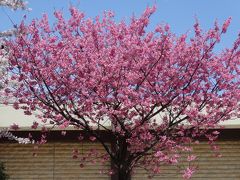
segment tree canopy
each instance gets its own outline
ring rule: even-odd
[[[18,29],[18,35],[11,40],[6,42],[10,50],[9,59],[9,77],[18,82],[18,86],[14,88],[9,87],[5,89],[5,95],[12,95],[17,98],[14,104],[14,109],[23,109],[26,115],[30,115],[35,111],[43,111],[38,117],[45,123],[48,119],[61,128],[72,126],[84,130],[89,136],[91,140],[99,141],[104,147],[108,156],[114,164],[113,173],[119,173],[119,179],[127,179],[133,168],[139,166],[143,167],[150,173],[159,173],[163,164],[177,164],[181,156],[180,151],[191,151],[187,144],[194,143],[202,136],[206,136],[211,143],[217,138],[218,132],[208,130],[218,127],[219,123],[239,115],[239,101],[240,97],[239,80],[239,72],[240,68],[239,53],[240,36],[238,36],[232,47],[217,52],[213,49],[220,41],[222,35],[226,32],[231,20],[227,19],[221,27],[216,21],[212,29],[203,32],[197,20],[194,26],[194,35],[185,34],[178,36],[172,33],[168,24],[158,26],[152,31],[146,31],[150,17],[155,12],[155,7],[148,7],[139,18],[133,16],[128,24],[124,21],[115,22],[113,12],[106,12],[103,17],[87,18],[77,9],[71,6],[70,11],[71,15],[70,19],[65,19],[61,11],[55,11],[56,23],[51,27],[46,14],[39,20],[34,20],[29,24],[22,22]],[[114,149],[108,147],[97,130],[103,130],[107,132],[114,142]],[[183,170],[183,177],[188,179],[196,169],[193,165]],[[195,159],[193,155],[188,157],[189,162]]]

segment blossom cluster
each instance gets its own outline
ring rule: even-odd
[[[0,0],[0,6],[4,6],[14,9],[14,10],[19,9],[26,9],[27,2],[23,0]]]
[[[30,139],[28,138],[24,138],[18,137],[14,135],[6,129],[1,129],[0,132],[0,139],[3,138],[7,138],[9,140],[13,140],[19,143],[20,144],[27,144],[32,143]]]

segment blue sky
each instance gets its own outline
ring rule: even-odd
[[[32,18],[40,18],[43,13],[49,14],[50,19],[53,23],[54,19],[52,14],[55,9],[62,9],[67,16],[69,4],[75,5],[86,14],[86,17],[93,17],[100,14],[105,10],[111,10],[115,12],[117,22],[122,19],[128,19],[133,14],[140,15],[146,7],[146,6],[156,4],[157,6],[157,12],[152,16],[149,29],[153,29],[157,24],[167,22],[171,27],[173,33],[181,34],[192,30],[192,26],[195,20],[195,17],[198,17],[202,27],[205,30],[210,27],[216,19],[221,23],[227,18],[231,16],[233,19],[230,27],[228,33],[224,36],[223,41],[219,48],[230,46],[240,30],[240,13],[239,9],[240,5],[240,0],[141,0],[77,0],[29,0],[28,6],[33,10],[29,12],[23,11],[14,11],[1,7],[0,10],[0,21],[1,23],[0,30],[5,30],[13,26],[8,16],[10,17],[15,24],[18,24],[25,13],[30,21]]]

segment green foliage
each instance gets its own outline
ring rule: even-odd
[[[0,163],[0,180],[5,180],[9,179],[9,176],[5,173],[5,169],[6,170],[4,165],[1,161]]]

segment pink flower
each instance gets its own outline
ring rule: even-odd
[[[211,149],[214,151],[218,151],[220,149],[219,146],[215,145],[211,145]]]
[[[188,162],[193,161],[196,159],[196,155],[190,155],[187,157],[187,161],[190,161]]]
[[[183,172],[182,178],[183,177],[185,179],[190,179],[195,171],[195,169],[190,167],[186,168]]]
[[[96,139],[96,137],[92,136],[91,136],[88,138],[92,141],[95,141]]]
[[[66,131],[61,131],[61,135],[65,136],[66,135]]]
[[[78,140],[81,141],[84,139],[84,136],[80,134],[78,137]]]
[[[157,151],[154,155],[155,157],[159,157],[164,156],[164,155],[162,151]]]
[[[114,174],[114,171],[113,170],[109,170],[108,174],[110,175]]]
[[[13,108],[17,110],[18,108],[19,110],[19,103],[15,102],[13,104]]]
[[[161,172],[160,168],[158,167],[154,167],[153,170],[153,172],[157,174]]]
[[[219,135],[221,133],[218,131],[213,131],[212,134],[215,135]]]
[[[214,156],[214,157],[219,158],[223,157],[221,156],[223,155],[219,153],[215,153]]]
[[[25,113],[23,114],[27,115],[31,115],[33,114],[29,111],[27,110],[23,112]]]
[[[73,149],[72,153],[72,157],[73,159],[77,159],[79,154],[79,153],[78,149]]]
[[[14,123],[9,127],[13,130],[18,130],[19,128],[20,127],[16,124]]]
[[[33,129],[37,129],[37,128],[39,124],[40,123],[38,123],[35,121],[34,121],[32,126],[30,127]]]
[[[231,22],[232,18],[230,16],[224,23],[222,27],[222,32],[225,33],[226,33],[227,30]]]
[[[69,125],[69,121],[64,121],[63,123],[59,125],[60,130],[61,129],[64,129],[68,127]]]

